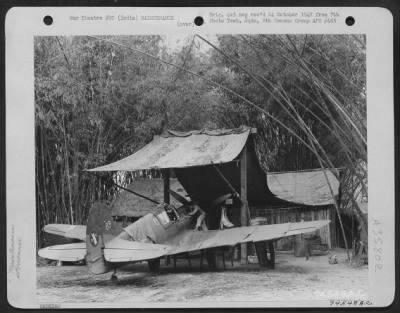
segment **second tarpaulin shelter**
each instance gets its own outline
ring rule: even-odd
[[[328,226],[318,230],[322,243],[326,244],[329,248],[337,246],[337,236],[340,231],[339,225],[335,222],[336,216],[335,201],[339,200],[340,183],[336,176],[329,170],[316,169],[284,172],[273,172],[267,174],[267,181],[269,189],[278,197],[293,204],[289,206],[276,206],[270,205],[252,208],[253,215],[261,217],[265,217],[273,224],[277,223],[296,222],[314,220],[324,220],[329,219],[333,222]],[[288,240],[282,240],[279,245],[282,247],[289,243]]]

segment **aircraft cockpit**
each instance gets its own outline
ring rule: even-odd
[[[154,214],[155,217],[159,220],[161,224],[165,225],[171,222],[176,221],[181,217],[181,215],[178,211],[173,205],[169,204],[162,204],[160,208],[159,206]]]
[[[171,221],[176,221],[179,217],[179,215],[177,211],[174,206],[170,205],[165,205],[165,211]]]

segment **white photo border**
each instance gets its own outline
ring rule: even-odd
[[[200,34],[262,34],[366,34],[368,151],[369,227],[369,300],[372,307],[388,306],[393,302],[395,287],[395,250],[394,246],[395,230],[394,147],[393,16],[387,9],[375,7],[366,8],[352,7],[291,8],[287,7],[195,8],[145,8],[49,7],[20,7],[10,9],[6,16],[5,30],[6,48],[6,160],[7,230],[7,279],[8,301],[12,306],[22,308],[40,308],[36,292],[36,237],[34,115],[34,36],[43,36],[168,34],[172,32],[177,35]],[[218,26],[208,23],[210,12],[231,12],[236,10],[242,12],[261,10],[288,12],[316,11],[323,12],[339,12],[337,23],[314,26],[309,24],[288,25],[271,22],[268,26],[251,24],[245,25],[227,24]],[[73,21],[70,17],[75,15],[102,16],[119,14],[145,16],[174,16],[174,20],[157,20],[137,21],[134,27],[124,22],[110,23],[103,21]],[[330,307],[329,301],[303,301],[283,302],[267,302],[223,303],[220,307]],[[132,304],[109,303],[64,303],[53,305],[68,308],[98,307],[105,308],[132,307]],[[196,303],[136,303],[134,307],[197,307]],[[204,26],[178,27],[178,22],[191,24],[196,16],[202,16],[205,21]],[[51,27],[44,25],[42,18],[50,14],[55,22]],[[357,22],[351,28],[344,23],[346,16],[353,16]],[[210,303],[209,307],[219,307],[218,303]]]

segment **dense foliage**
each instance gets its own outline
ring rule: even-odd
[[[71,37],[36,37],[35,42],[36,162],[36,183],[39,229],[46,223],[84,223],[90,203],[98,199],[110,199],[115,191],[108,180],[102,180],[84,173],[83,169],[114,161],[131,154],[166,129],[187,130],[205,128],[233,128],[244,124],[257,128],[256,146],[262,168],[269,171],[299,170],[320,167],[342,167],[355,169],[360,160],[366,161],[365,37],[361,36],[326,35],[300,36],[247,35],[233,36],[224,35],[205,38],[197,36],[182,39],[178,45],[172,45],[170,40],[157,36]],[[350,175],[364,181],[366,170],[350,170]]]

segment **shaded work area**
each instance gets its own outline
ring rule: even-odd
[[[266,175],[260,166],[254,147],[253,136],[257,130],[244,126],[239,128],[227,130],[179,132],[169,131],[160,136],[156,136],[152,141],[140,150],[124,159],[107,165],[87,170],[91,172],[134,171],[148,169],[162,170],[163,180],[148,181],[144,180],[135,181],[129,188],[157,198],[158,202],[170,203],[177,200],[169,194],[171,190],[190,201],[195,201],[206,214],[206,223],[209,230],[221,229],[221,219],[225,215],[234,226],[245,226],[261,224],[270,224],[332,218],[332,194],[327,192],[328,187],[321,180],[321,173],[302,174],[296,179],[293,174],[286,174],[286,178],[276,173]],[[149,212],[156,205],[123,191],[112,204],[113,215],[127,217],[131,222]],[[273,266],[276,245],[271,242],[255,242],[255,248],[260,264]],[[240,258],[242,263],[247,263],[249,253],[254,252],[252,246],[243,242],[240,248]],[[336,196],[340,185],[331,172],[326,171]],[[329,225],[321,230],[328,245],[332,245],[331,236],[332,232]],[[293,218],[299,211],[304,211],[301,219]],[[285,179],[293,183],[292,187],[284,183]],[[310,217],[307,210],[315,213]]]

